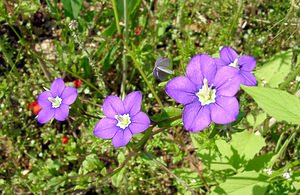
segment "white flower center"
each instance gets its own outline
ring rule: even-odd
[[[237,58],[233,61],[235,62],[230,63],[229,66],[236,68],[240,69],[239,68],[238,59]]]
[[[49,100],[52,104],[52,108],[56,108],[60,107],[62,100],[60,97],[56,96],[55,98],[51,97],[48,98],[48,102]]]
[[[122,115],[115,115],[115,120],[116,118],[118,122],[116,126],[117,126],[123,129],[127,128],[131,123],[130,117],[129,114],[126,114]]]
[[[213,103],[215,102],[216,94],[216,90],[211,88],[214,86],[212,84],[209,88],[208,83],[208,82],[206,78],[204,78],[203,83],[203,85],[201,89],[198,90],[200,91],[196,93],[196,97],[197,95],[202,106],[207,105],[211,103]]]

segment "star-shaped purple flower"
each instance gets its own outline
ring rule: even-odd
[[[236,76],[238,70],[230,67],[226,66],[218,70],[213,58],[205,54],[198,54],[191,59],[186,68],[186,76],[179,76],[174,78],[168,82],[165,89],[167,94],[175,100],[175,101],[184,105],[183,116],[184,129],[194,132],[200,131],[209,126],[212,121],[218,124],[226,124],[234,121],[239,113],[239,105],[237,100],[234,96],[239,89],[240,82],[238,77]]]
[[[37,117],[38,122],[43,124],[47,122],[54,117],[55,119],[59,121],[63,121],[68,117],[69,111],[69,105],[73,103],[76,99],[78,94],[76,89],[73,87],[66,86],[65,87],[64,82],[61,78],[58,78],[53,81],[50,88],[50,91],[46,91],[42,93],[38,96],[38,103],[41,107],[42,108]]]
[[[257,83],[255,76],[250,72],[255,68],[256,64],[256,61],[254,57],[245,55],[239,57],[235,50],[229,47],[226,46],[221,49],[220,53],[220,57],[219,59],[215,59],[215,61],[218,67],[229,66],[238,69],[238,75],[240,78],[241,84],[249,86],[255,86]]]
[[[150,119],[145,113],[140,111],[142,102],[142,94],[137,91],[129,93],[126,97],[123,102],[118,96],[109,96],[105,98],[102,108],[104,113],[105,117],[100,120],[96,125],[94,129],[94,135],[100,138],[107,139],[112,139],[112,144],[117,148],[127,145],[130,140],[134,134],[140,133],[144,131],[149,127],[150,123]]]

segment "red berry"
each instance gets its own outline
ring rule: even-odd
[[[40,112],[41,108],[38,103],[39,102],[35,101],[33,102],[32,102],[28,104],[28,108],[36,115]]]
[[[74,84],[76,88],[80,88],[83,83],[81,80],[77,79],[73,81],[73,85]]]
[[[135,29],[134,35],[139,36],[137,35],[141,35],[140,34],[142,30],[143,29],[139,26],[138,25]]]
[[[67,144],[68,142],[68,138],[65,134],[63,137],[62,135],[62,144]]]

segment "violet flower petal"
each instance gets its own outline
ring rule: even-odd
[[[220,58],[228,65],[233,62],[234,62],[234,60],[238,58],[238,53],[237,55],[236,51],[231,48],[227,46],[226,46],[222,48],[220,52]]]
[[[60,97],[65,87],[64,82],[61,78],[58,78],[54,80],[51,85],[50,90],[54,98],[58,96]]]
[[[70,86],[66,87],[65,88],[61,95],[63,105],[64,104],[65,104],[69,105],[73,103],[74,103],[74,102],[76,99],[78,95],[77,90],[76,88],[72,87],[68,87]]]
[[[61,104],[60,107],[59,107],[55,109],[55,113],[54,118],[59,121],[63,121],[68,117],[69,111],[69,105],[65,104]]]
[[[52,95],[50,91],[47,91],[43,92],[39,95],[37,100],[39,105],[43,108],[50,107],[52,107],[52,103],[47,99],[50,97],[52,97]]]
[[[138,113],[134,116],[131,118],[131,123],[128,128],[129,128],[132,133],[135,134],[140,133],[144,131],[148,128],[150,124],[150,120],[148,116],[143,112],[140,112]]]
[[[254,57],[250,56],[241,56],[240,58],[239,56],[238,63],[239,65],[241,70],[249,72],[253,70],[255,68],[256,64],[256,59]]]
[[[215,86],[217,90],[217,97],[218,95],[229,96],[233,96],[236,94],[240,87],[240,79],[239,70],[235,68],[227,66],[226,66],[219,69],[216,75],[213,83]]]
[[[183,76],[179,76],[174,78],[168,82],[165,88],[166,93],[177,102],[183,104],[187,104],[192,102],[197,98],[195,94],[196,92],[196,87],[187,77]]]
[[[106,139],[110,139],[114,137],[118,130],[122,131],[121,130],[120,128],[116,126],[117,122],[117,120],[110,118],[106,118],[101,119],[96,125],[94,129],[94,135],[100,138]]]
[[[107,97],[106,97],[103,103],[103,105],[102,107],[104,115],[111,118],[115,118],[115,115],[121,115],[125,114],[125,109],[122,101],[119,97],[115,96],[109,96]]]
[[[240,70],[240,74],[241,84],[248,86],[256,86],[257,82],[256,77],[250,72],[248,72]]]
[[[212,121],[218,124],[226,124],[235,121],[238,115],[239,111],[239,104],[236,98],[234,97],[230,97],[220,96],[216,98],[216,103],[212,104],[209,105],[211,112],[211,117]]]
[[[38,114],[37,119],[39,123],[43,124],[47,122],[52,118],[54,117],[54,113],[55,113],[54,109],[53,109],[49,107],[45,108],[43,108]]]
[[[228,64],[224,61],[223,60],[218,58],[214,58],[215,64],[216,64],[218,69],[224,67],[222,66],[227,66]]]
[[[206,78],[209,82],[209,84],[211,84],[210,82],[212,81],[215,75],[216,71],[217,68],[213,58],[212,59],[209,55],[203,54],[198,54],[191,59],[187,66],[186,71],[186,75],[192,82],[198,86],[201,86],[203,83],[203,79]]]
[[[139,112],[141,108],[142,99],[142,95],[141,92],[137,91],[136,91],[128,94],[125,99],[124,102],[125,111],[128,113],[130,113],[130,116],[133,116]]]
[[[183,112],[183,121],[184,127],[185,129],[193,132],[197,132],[202,130],[210,125],[211,121],[210,115],[210,111],[208,106],[201,106],[200,102],[195,102],[185,106]]]
[[[119,130],[112,139],[112,144],[117,148],[127,145],[130,140],[131,140],[132,136],[132,134],[130,130],[126,129],[124,130]]]

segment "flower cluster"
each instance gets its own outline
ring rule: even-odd
[[[167,94],[175,100],[175,101],[184,105],[183,116],[184,129],[194,132],[200,131],[207,127],[213,122],[217,124],[227,124],[233,122],[237,118],[239,111],[239,104],[235,96],[235,95],[239,89],[240,84],[251,85],[256,85],[256,80],[251,72],[254,68],[256,64],[255,59],[250,56],[244,56],[238,57],[237,53],[232,49],[228,47],[223,47],[221,51],[219,59],[214,59],[206,54],[199,54],[193,57],[188,64],[186,70],[186,76],[179,76],[174,78],[168,82],[165,89]]]
[[[213,122],[219,124],[226,124],[234,121],[238,115],[239,111],[239,103],[235,96],[241,84],[248,85],[256,85],[256,80],[254,76],[251,72],[256,66],[256,60],[251,56],[239,56],[231,47],[223,47],[220,52],[220,58],[215,59],[206,54],[199,54],[193,57],[188,64],[186,70],[186,76],[179,76],[174,78],[168,82],[165,89],[167,94],[178,102],[184,105],[183,116],[183,120],[184,128],[193,132],[198,132],[209,126]],[[110,96],[106,97],[102,106],[105,117],[98,121],[94,129],[94,135],[100,138],[107,139],[112,139],[112,144],[117,148],[127,145],[134,134],[140,133],[146,130],[150,124],[150,118],[143,112],[141,112],[142,96],[141,92],[136,91],[129,93],[123,101],[118,96]],[[38,98],[38,104],[41,108],[37,115],[38,122],[45,123],[54,118],[59,121],[63,121],[68,117],[69,111],[69,105],[73,103],[77,97],[77,89],[82,85],[82,81],[76,79],[73,83],[76,88],[65,85],[63,79],[57,78],[51,85],[50,91],[46,91],[40,94]],[[165,58],[159,58],[156,63],[153,72],[154,76],[158,79],[164,79],[169,74],[174,74],[170,69],[169,59]]]

